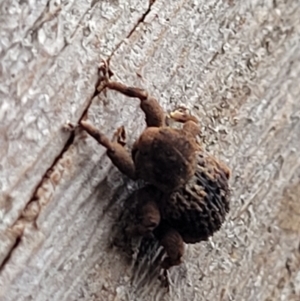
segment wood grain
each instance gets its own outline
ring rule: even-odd
[[[0,300],[263,300],[300,300],[300,290],[299,189],[300,88],[298,82],[300,75],[300,7],[298,1],[289,0],[240,2],[215,0],[203,1],[188,0],[170,1],[4,1],[0,5],[0,79]],[[138,100],[130,99],[111,91],[93,98],[97,76],[97,68],[101,58],[109,58],[115,79],[145,88],[157,98],[167,112],[180,103],[186,104],[201,121],[204,146],[232,168],[232,210],[225,225],[210,241],[187,246],[183,265],[169,270],[170,291],[166,292],[146,256],[127,262],[124,254],[112,246],[113,226],[124,207],[124,200],[135,186],[112,166],[102,147],[78,129],[74,135],[64,129],[65,122],[77,123],[86,111],[90,121],[111,137],[117,127],[125,125],[129,146],[144,128],[144,118],[140,111]]]

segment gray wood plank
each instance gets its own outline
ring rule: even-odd
[[[227,1],[162,1],[156,0],[148,11],[148,3],[142,7],[125,1],[97,2],[89,11],[87,1],[77,6],[83,17],[72,16],[80,29],[70,29],[71,41],[57,54],[51,44],[27,65],[14,81],[3,72],[6,82],[1,90],[11,96],[12,108],[8,107],[6,97],[0,108],[2,138],[6,138],[2,156],[1,180],[5,198],[1,204],[2,214],[1,252],[3,261],[0,272],[0,300],[9,300],[298,300],[300,295],[299,216],[299,186],[300,88],[298,84],[300,69],[299,35],[300,31],[299,17],[300,7],[297,1],[251,1],[247,3]],[[88,118],[107,135],[111,135],[118,126],[125,125],[130,145],[143,129],[144,121],[136,100],[126,98],[112,91],[95,98],[89,106],[96,79],[96,67],[101,57],[109,57],[116,79],[145,88],[155,95],[167,111],[182,102],[189,106],[201,120],[204,144],[208,150],[226,162],[232,169],[232,208],[226,224],[210,241],[187,246],[183,264],[170,270],[170,292],[166,293],[146,257],[137,266],[127,263],[124,254],[109,245],[114,233],[112,227],[118,216],[125,209],[123,200],[134,185],[113,168],[102,147],[84,133],[76,132],[75,138],[63,149],[70,135],[61,130],[66,119],[77,122],[88,105]],[[39,129],[36,121],[30,121],[35,114],[48,120]],[[56,15],[72,28],[72,20],[62,14],[63,9]],[[83,24],[91,24],[90,36],[85,37]],[[19,152],[20,145],[24,149],[16,164],[11,163]],[[49,96],[48,101],[37,96],[42,93]],[[29,172],[23,173],[24,166],[29,166]],[[120,197],[114,198],[115,191],[120,191]],[[76,3],[69,2],[67,11]],[[7,55],[6,62],[14,60]],[[99,35],[103,42],[98,44]]]

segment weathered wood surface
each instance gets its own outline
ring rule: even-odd
[[[4,1],[0,2],[0,77],[0,268],[0,300],[266,300],[300,300],[300,171],[299,167],[300,127],[300,18],[300,2],[295,0],[220,1],[216,0],[146,1]],[[115,77],[129,84],[145,87],[155,95],[167,111],[183,101],[201,118],[204,142],[209,150],[232,167],[232,209],[224,228],[208,242],[187,246],[183,264],[170,270],[170,292],[166,293],[158,281],[149,280],[149,270],[136,271],[124,261],[122,253],[110,248],[111,227],[121,210],[123,202],[112,197],[117,188],[124,195],[131,184],[112,167],[102,148],[94,140],[79,131],[74,137],[63,129],[66,120],[77,123],[87,108],[89,119],[110,136],[119,125],[125,125],[130,143],[143,128],[144,122],[136,101],[110,91],[91,100],[95,88],[97,68],[101,58],[110,58]]]

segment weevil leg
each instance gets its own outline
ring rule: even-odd
[[[116,142],[124,147],[126,144],[126,132],[124,126],[122,126],[118,128],[117,129],[115,132],[111,141],[114,142]]]
[[[133,236],[148,236],[152,235],[153,230],[159,225],[161,217],[159,208],[158,203],[161,197],[161,192],[153,186],[149,185],[140,189],[136,193],[137,202],[136,215],[136,222],[126,230]]]
[[[117,141],[112,141],[91,124],[90,122],[82,120],[79,125],[100,144],[106,148],[108,156],[116,167],[123,173],[135,181],[136,177],[135,167],[130,153],[124,148],[122,144]]]
[[[165,115],[163,110],[156,99],[150,95],[148,93],[146,90],[135,87],[128,86],[116,81],[111,81],[109,78],[109,70],[108,63],[104,60],[102,65],[99,69],[103,72],[104,78],[99,89],[103,89],[103,82],[106,88],[117,91],[128,97],[136,98],[140,98],[140,106],[145,114],[146,123],[148,127],[162,127],[165,123]]]
[[[184,243],[182,238],[178,231],[177,231],[168,225],[163,223],[162,223],[155,233],[155,236],[159,239],[160,243],[164,248],[167,254],[167,256],[163,261],[161,265],[163,269],[168,269],[173,266],[175,266],[181,264],[184,251]]]
[[[184,131],[189,133],[193,136],[196,137],[201,131],[200,132],[200,127],[198,119],[195,116],[191,115],[187,108],[181,107],[178,108],[170,113],[170,117],[177,122],[183,123],[183,129]]]

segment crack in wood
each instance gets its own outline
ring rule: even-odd
[[[151,11],[151,9],[156,0],[149,0],[149,4],[148,8],[140,18],[139,18],[137,22],[130,31],[127,35],[125,39],[121,40],[116,46],[114,50],[113,50],[111,54],[107,59],[108,64],[111,58],[114,54],[121,46],[124,42],[126,38],[127,39],[130,38],[140,24],[143,23],[146,17]]]
[[[146,11],[139,19],[135,26],[133,28],[129,33],[126,38],[130,38],[130,37],[139,25],[144,22],[144,21],[146,17],[150,12],[153,4],[154,4],[156,0],[152,0],[152,1],[150,0],[149,3],[148,9]]]
[[[9,260],[14,250],[18,247],[23,235],[25,228],[30,224],[37,228],[36,221],[40,211],[40,205],[38,202],[39,198],[38,193],[39,188],[43,186],[45,180],[49,178],[49,174],[51,170],[53,170],[58,161],[62,158],[64,154],[69,148],[73,143],[75,137],[75,133],[76,132],[72,131],[69,138],[60,153],[55,159],[50,167],[46,171],[37,185],[30,199],[27,203],[20,216],[15,222],[8,230],[15,238],[15,242],[0,265],[0,274],[6,263],[9,261]]]
[[[15,238],[15,242],[0,265],[0,274],[6,264],[9,260],[13,252],[19,245],[21,241],[25,227],[26,227],[30,224],[37,228],[36,220],[39,215],[40,210],[40,206],[38,202],[39,198],[39,194],[38,192],[45,182],[45,180],[49,180],[51,171],[54,169],[58,162],[64,155],[68,150],[73,143],[75,137],[75,133],[74,129],[71,129],[70,136],[60,152],[51,165],[46,171],[37,185],[30,199],[27,203],[20,216],[10,228],[9,231]],[[93,99],[101,93],[103,89],[98,89],[101,82],[101,78],[100,77],[95,86],[94,92],[80,118],[77,124],[83,119],[87,112],[91,104]],[[109,74],[112,75],[112,73]],[[36,204],[36,206],[33,205]]]
[[[38,29],[45,23],[55,18],[61,10],[62,9],[62,5],[57,5],[53,11],[54,12],[50,12],[50,0],[46,3],[44,10],[37,20],[34,23],[31,29],[28,30],[25,35],[26,37],[31,32],[32,35],[36,36],[37,34]]]
[[[15,241],[15,242],[12,247],[9,251],[7,255],[4,259],[1,265],[0,266],[0,274],[2,270],[11,257],[12,254],[15,249],[17,248],[21,241],[21,237],[17,237]]]

